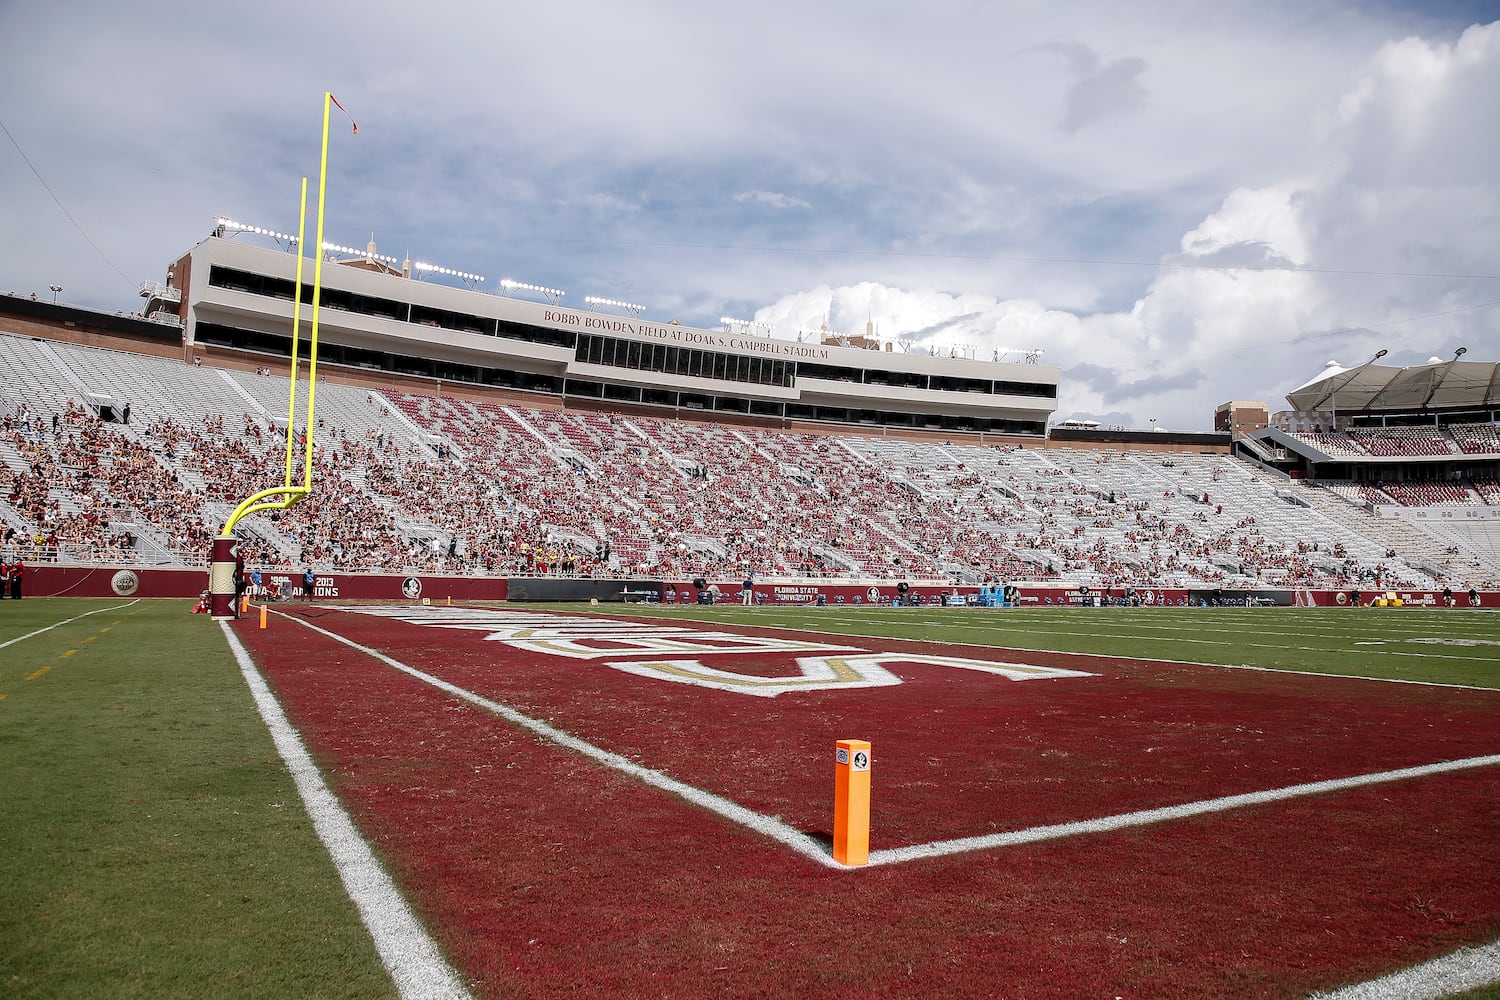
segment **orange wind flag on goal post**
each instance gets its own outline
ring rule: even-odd
[[[352,134],[357,135],[358,131],[357,124],[338,100],[330,92],[329,97],[333,104],[350,119],[352,128]]]

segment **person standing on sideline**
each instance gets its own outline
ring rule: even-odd
[[[19,601],[22,597],[23,579],[25,574],[25,569],[21,560],[18,556],[15,561],[10,567],[10,598]]]
[[[302,577],[302,595],[304,601],[310,601],[313,595],[315,576],[311,568],[307,568]]]

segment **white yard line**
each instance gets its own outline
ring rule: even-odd
[[[373,939],[377,951],[403,999],[410,1000],[454,1000],[471,996],[410,908],[316,768],[308,752],[236,635],[225,620],[220,625],[276,746],[291,775],[316,830]]]
[[[1468,769],[1500,765],[1500,754],[1496,754],[1296,785],[1069,823],[1050,825],[1003,833],[941,841],[871,852],[868,864],[879,865],[1042,841],[1083,834],[1105,832],[1302,797]]]
[[[1468,769],[1500,765],[1500,755],[1491,755],[1298,785],[1077,822],[1038,827],[1001,834],[951,840],[872,852],[868,864],[876,866],[1115,830],[1314,795]],[[784,844],[797,853],[827,867],[854,871],[834,861],[825,846],[774,817],[764,816],[717,795],[674,779],[589,743],[573,735],[407,665],[366,646],[302,620],[289,617],[308,628],[520,726],[545,739],[706,808],[732,822]],[[1458,991],[1500,982],[1500,941],[1484,946],[1460,949],[1455,953],[1391,975],[1329,993],[1316,994],[1308,1000],[1432,1000]]]
[[[124,609],[139,603],[139,599],[121,605],[98,609],[44,627],[6,641],[0,644],[0,650],[15,644],[91,615]]]
[[[1243,648],[1291,649],[1310,652],[1328,652],[1326,647],[1293,646],[1281,643],[1253,643],[1142,633],[1132,633],[1123,637],[1129,641],[1152,641],[1227,646]],[[1439,659],[1468,660],[1486,663],[1494,662],[1494,655],[1465,655],[1419,651],[1411,652],[1380,648],[1379,655]],[[994,633],[1002,639],[1016,633],[1025,634],[1028,630],[996,627],[956,621],[944,622],[921,621],[911,623],[937,627],[975,629]],[[1119,632],[1093,632],[1070,630],[1056,634],[1065,638],[1077,637],[1122,639]],[[1003,646],[997,648],[1012,648],[1043,652],[1059,652],[1041,647]],[[820,632],[810,626],[793,629],[821,635],[850,634]],[[1146,658],[1160,662],[1195,663],[1200,661],[1165,660],[1154,658]],[[830,620],[852,623],[859,620],[842,618]],[[898,638],[859,635],[858,638]],[[1209,666],[1232,666],[1236,665],[1204,663]],[[1111,658],[1140,659],[1137,657],[1115,656]],[[971,642],[953,644],[966,645],[981,645]],[[1108,656],[1112,654],[1081,654],[1074,654]],[[1311,672],[1319,676],[1344,676],[1319,674]],[[764,626],[774,628],[787,626]]]
[[[984,643],[928,639],[920,641],[933,645],[963,646],[987,649],[1045,653],[1051,655],[1119,660],[1151,664],[1181,665],[1233,670],[1246,670],[1266,673],[1430,687],[1495,692],[1500,694],[1500,689],[1484,686],[1302,670],[1241,664],[1214,663],[1198,660],[1189,660],[1071,651],[1013,645],[988,645]],[[734,622],[725,622],[720,625],[797,632],[823,637],[840,637],[871,640],[900,641],[916,641],[897,636],[859,633],[822,631],[809,627],[774,625],[759,626]],[[1467,659],[1488,663],[1495,661],[1493,656],[1459,657],[1421,653],[1396,653],[1391,655]],[[1118,637],[1108,633],[1087,633],[1097,637]],[[1277,646],[1273,648],[1299,648],[1317,651],[1321,648]],[[858,622],[858,619],[830,619],[836,621]],[[703,622],[703,619],[690,618],[685,620]],[[1085,633],[1066,633],[1071,636]],[[1167,638],[1162,641],[1177,641]]]
[[[830,867],[842,868],[822,843],[775,817],[764,816],[728,799],[635,763],[627,758],[596,746],[561,729],[403,663],[369,647],[298,618],[287,617],[307,628],[367,655],[397,670],[471,703],[548,741],[583,755],[599,763],[678,796],[778,842],[807,858]]]
[[[1301,797],[1479,767],[1500,765],[1500,754],[1496,754],[1290,786],[1081,821],[870,852],[870,865],[890,864],[1085,834],[1104,832]],[[405,664],[374,649],[300,619],[289,619],[437,688],[465,700],[553,742],[621,772],[679,796],[779,842],[806,857],[832,868],[845,867],[832,859],[828,847],[779,819],[758,814],[728,799],[673,778],[594,745],[563,730]]]
[[[1500,941],[1485,945],[1459,949],[1450,954],[1377,979],[1331,991],[1312,994],[1308,1000],[1434,1000],[1500,982]]]

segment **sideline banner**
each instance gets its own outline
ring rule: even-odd
[[[653,599],[668,603],[697,603],[700,590],[692,581],[625,580],[581,578],[476,578],[396,573],[368,574],[315,572],[314,600],[459,601],[609,601]],[[54,566],[42,563],[27,566],[26,596],[197,598],[209,585],[207,573],[201,568],[170,569],[111,566]],[[1376,592],[1372,590],[1197,590],[1139,587],[1134,592],[1141,606],[1174,607],[1207,604],[1339,607],[1368,604],[1375,598],[1392,592],[1405,608],[1437,608],[1445,605],[1442,591],[1405,589]],[[926,607],[945,605],[977,595],[979,587],[965,587],[806,581],[786,584],[755,582],[755,603],[768,606],[822,605],[827,607],[888,606],[896,596],[919,597]],[[1021,607],[1092,607],[1103,603],[1104,593],[1073,585],[1019,587]],[[262,580],[274,599],[284,582],[292,599],[301,598],[301,571],[262,571]],[[1500,608],[1500,590],[1476,591],[1472,603],[1468,590],[1453,590],[1453,607]],[[738,604],[743,582],[714,581],[721,602]],[[1124,591],[1116,586],[1108,595],[1118,599]]]

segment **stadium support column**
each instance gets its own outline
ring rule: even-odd
[[[210,610],[213,619],[233,619],[238,617],[236,586],[239,562],[239,542],[231,535],[225,535],[213,539],[209,578]]]

